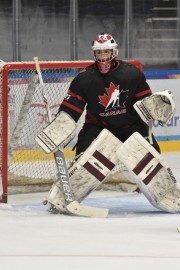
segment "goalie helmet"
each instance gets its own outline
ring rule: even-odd
[[[108,73],[111,67],[111,62],[118,54],[118,45],[114,39],[111,35],[102,33],[96,37],[92,44],[92,49],[94,58],[101,73],[106,74],[104,73]]]

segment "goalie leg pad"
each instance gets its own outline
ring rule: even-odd
[[[87,149],[80,157],[72,166],[69,170],[69,174],[74,197],[74,199],[80,202],[93,190],[97,188],[104,180],[109,173],[114,167],[118,162],[118,158],[116,152],[117,148],[121,143],[115,136],[108,131],[109,130],[104,129],[99,135],[91,144]],[[65,208],[65,203],[61,189],[60,184],[58,183],[54,184],[48,196],[47,200],[63,213]],[[57,189],[58,186],[59,192]]]
[[[130,136],[128,140],[118,148],[117,153],[119,158],[127,167],[132,173],[135,181],[142,192],[147,198],[155,207],[167,212],[176,213],[180,211],[180,189],[172,172],[168,165],[163,158],[158,152],[136,131],[134,134]]]
[[[58,148],[63,148],[70,140],[74,138],[75,134],[76,124],[74,120],[66,113],[62,111],[57,115],[57,116],[44,130],[39,133],[35,139],[42,149],[47,153],[55,152]]]

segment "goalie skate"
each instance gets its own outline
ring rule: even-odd
[[[71,202],[71,203],[67,205],[64,203],[60,205],[59,201],[58,203],[58,207],[57,204],[55,207],[54,202],[55,204],[54,197],[52,198],[53,203],[49,202],[51,201],[52,194],[48,197],[49,201],[47,200],[46,200],[42,203],[47,204],[48,204],[48,211],[53,214],[61,214],[76,215],[86,217],[107,218],[109,210],[105,208],[100,208],[88,206],[84,206],[79,204],[80,203],[75,200]],[[63,198],[63,194],[61,190],[61,186],[59,186],[53,185],[52,190],[53,193],[55,189],[57,190],[58,188],[58,193],[61,194],[61,199]]]
[[[52,214],[59,214],[60,212],[53,204],[49,203],[47,202],[49,201],[44,201],[43,203],[44,205],[48,204],[48,212]]]

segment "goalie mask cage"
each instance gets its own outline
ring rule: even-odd
[[[48,155],[43,152],[35,142],[35,137],[48,123],[48,116],[43,101],[43,96],[38,82],[35,83],[34,91],[32,96],[27,97],[29,89],[29,85],[35,71],[35,66],[34,62],[5,63],[1,61],[0,66],[0,130],[1,134],[0,139],[0,179],[3,189],[0,202],[7,202],[7,194],[16,193],[42,191],[47,191],[52,183],[56,180],[56,166],[54,161],[53,154]],[[48,99],[52,117],[57,113],[59,105],[67,94],[68,88],[72,80],[78,73],[81,69],[93,63],[93,61],[87,61],[47,62],[41,61],[40,64],[44,85],[43,90]],[[76,137],[64,150],[67,163],[71,162],[74,157],[74,151],[71,149],[76,142]],[[135,65],[142,71],[142,64],[138,61],[132,60],[127,61]],[[78,123],[78,128],[77,133],[82,126],[83,120],[83,114]],[[29,103],[29,107],[23,110],[24,102]]]

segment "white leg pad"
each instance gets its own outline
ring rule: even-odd
[[[93,190],[97,188],[104,180],[106,177],[118,162],[118,158],[116,152],[119,145],[122,144],[115,136],[108,131],[109,130],[104,129],[99,135],[91,144],[87,149],[72,166],[69,170],[69,174],[74,197],[74,199],[80,202]],[[58,209],[63,212],[65,208],[65,203],[61,189],[61,188],[58,182],[53,185],[48,196],[47,200],[51,203]],[[58,186],[59,191],[56,190]]]
[[[180,211],[180,189],[172,172],[168,165],[165,161],[162,155],[161,155],[138,133],[136,132],[117,149],[117,154],[122,163],[124,163],[127,167],[129,171],[131,171],[135,181],[142,192],[147,198],[155,207],[165,211],[175,213]]]

